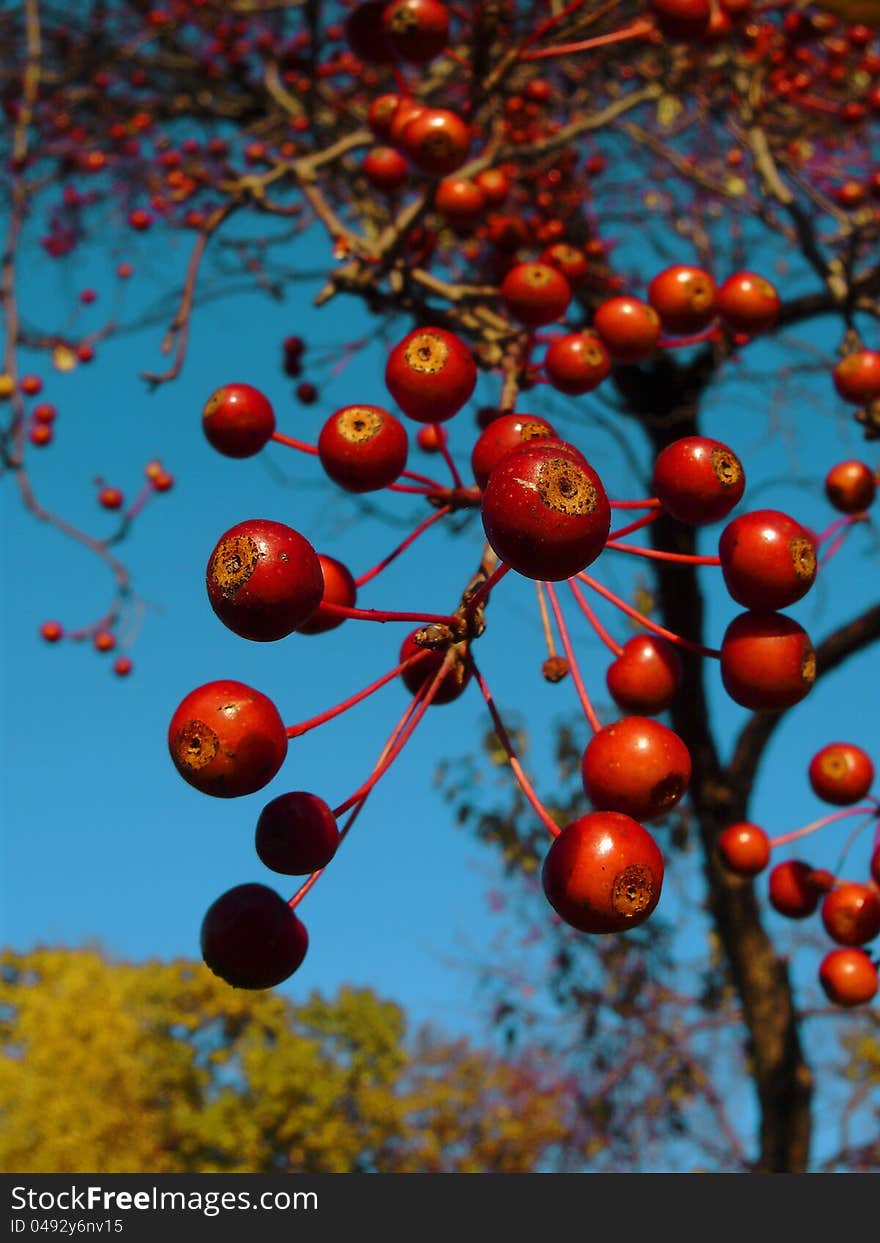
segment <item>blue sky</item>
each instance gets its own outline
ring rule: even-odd
[[[137,959],[196,956],[202,912],[228,886],[256,879],[288,892],[288,881],[264,869],[253,851],[253,827],[264,802],[288,789],[310,789],[335,805],[363,780],[409,697],[399,684],[292,745],[285,766],[266,790],[239,800],[210,800],[184,784],[173,770],[164,743],[169,717],[186,692],[213,678],[238,678],[271,695],[288,724],[313,715],[378,677],[394,664],[405,627],[348,623],[332,634],[251,645],[225,629],[210,610],[204,587],[204,564],[220,533],[248,517],[286,522],[359,574],[379,560],[421,516],[416,498],[392,495],[377,502],[396,522],[364,517],[349,497],[323,480],[317,462],[272,444],[260,457],[237,463],[213,452],[200,430],[201,406],[214,389],[232,380],[255,384],[274,402],[279,430],[312,441],[332,410],[354,401],[385,403],[382,345],[360,353],[337,377],[308,363],[326,347],[375,328],[351,300],[314,311],[308,282],[292,287],[282,305],[257,293],[204,304],[195,316],[187,363],[180,379],[150,395],[137,373],[163,364],[158,324],[99,343],[97,361],[66,376],[52,371],[44,357],[24,356],[59,411],[55,445],[31,452],[31,478],[41,501],[97,536],[112,530],[114,519],[96,504],[96,475],[134,496],[147,461],[158,455],[177,479],[173,491],[152,500],[119,550],[147,607],[131,654],[136,672],[121,680],[88,644],[47,646],[36,635],[50,616],[72,629],[99,617],[111,595],[108,572],[96,559],[25,513],[11,484],[3,490],[3,883],[2,941],[14,947],[97,942],[112,954]],[[371,797],[350,838],[300,910],[312,940],[304,966],[282,989],[293,997],[351,981],[403,1002],[415,1021],[431,1020],[450,1031],[483,1032],[474,967],[499,929],[485,898],[498,876],[494,856],[457,828],[430,779],[436,761],[473,750],[488,722],[475,686],[459,702],[435,709]],[[733,365],[709,401],[705,431],[729,442],[747,465],[745,507],[780,507],[819,530],[834,518],[820,483],[832,462],[865,451],[827,376],[797,370],[779,385],[741,376]],[[817,747],[842,737],[872,748],[879,732],[875,655],[866,655],[836,674],[789,715],[772,743],[756,789],[752,815],[774,835],[823,814],[806,781],[806,766]],[[499,704],[527,721],[532,743],[525,764],[537,778],[549,762],[549,724],[577,706],[570,681],[551,688],[541,679],[542,643],[532,584],[510,574],[495,594],[477,656]],[[60,330],[86,285],[99,290],[98,303],[80,312],[83,329],[99,325],[111,299],[113,267],[123,257],[135,264],[124,323],[181,277],[187,242],[155,233],[110,255],[95,247],[60,265],[41,260],[22,265],[24,317]],[[481,552],[482,532],[477,520],[456,540],[436,527],[360,594],[362,606],[444,612],[454,605]],[[634,479],[616,420],[595,396],[567,402],[541,386],[523,397],[519,408],[548,416],[591,458],[613,497],[644,495],[644,479]],[[790,611],[817,639],[874,599],[877,551],[870,531],[858,530],[810,595]],[[317,406],[301,406],[281,370],[281,339],[292,332],[307,338],[306,371],[322,391]],[[603,649],[572,612],[569,616],[589,686],[608,721]],[[496,396],[494,383],[482,378],[475,402],[448,425],[454,453],[467,470],[475,406]],[[720,589],[720,574],[704,571],[712,635],[718,640],[738,609]],[[632,583],[633,559],[605,554],[596,567],[604,582],[625,594]],[[715,669],[709,678],[718,722],[728,737],[748,716],[725,698]],[[835,866],[845,828],[810,840],[816,865]],[[323,254],[313,235],[286,252],[284,262],[314,270]],[[812,332],[812,345],[832,352],[837,334],[821,323]],[[775,357],[769,347],[754,346],[745,361],[756,372]],[[864,834],[850,855],[853,872],[864,871],[869,845]],[[631,633],[621,617],[602,607],[602,616],[622,640]],[[410,468],[432,472],[438,461],[412,450]],[[804,979],[813,977],[819,954],[797,959]],[[703,550],[713,552],[717,526],[703,534]],[[641,445],[635,447],[644,476],[650,468]]]

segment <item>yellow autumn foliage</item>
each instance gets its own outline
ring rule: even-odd
[[[526,1172],[538,1169],[558,1144],[572,1152],[565,1091],[532,1062],[505,1060],[460,1041],[441,1041],[426,1034],[408,1042],[403,1010],[366,989],[344,988],[332,999],[316,994],[297,1004],[276,993],[250,993],[232,989],[194,962],[110,963],[95,949],[41,948],[26,954],[0,953],[0,1171],[17,1173],[344,1172]]]

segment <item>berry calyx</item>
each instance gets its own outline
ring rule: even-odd
[[[811,759],[808,770],[809,781],[817,796],[832,805],[845,806],[856,804],[867,795],[873,784],[875,773],[873,762],[867,753],[855,744],[844,742],[833,742],[820,749]]]
[[[386,365],[385,382],[391,396],[405,414],[419,422],[428,423],[444,422],[455,415],[470,398],[476,385],[477,371],[473,357],[464,342],[454,334],[438,327],[414,330],[393,348]]]
[[[664,448],[656,457],[653,473],[653,489],[666,511],[677,520],[694,525],[703,525],[722,520],[739,503],[745,488],[745,473],[738,457],[726,444],[707,437],[694,436],[681,438]]]
[[[336,819],[327,803],[316,795],[303,791],[293,791],[279,796],[268,803],[260,813],[255,830],[255,848],[260,859],[267,868],[286,875],[308,875],[325,867],[331,861],[339,845],[340,837]]]
[[[266,989],[276,986],[293,974],[303,961],[308,947],[308,935],[305,927],[294,912],[277,892],[262,884],[250,883],[236,886],[222,894],[208,909],[201,924],[200,945],[203,960],[213,973],[235,988],[250,989]]]
[[[600,477],[580,454],[537,440],[504,456],[492,471],[483,492],[481,511],[486,538],[499,558],[526,577],[540,580],[561,581],[581,571],[601,554],[610,529],[611,511]]]
[[[437,0],[393,0],[383,8],[382,25],[387,42],[396,57],[404,62],[421,65],[427,63],[445,49],[449,34],[449,14],[445,6]]]
[[[276,775],[287,754],[288,736],[275,706],[267,696],[243,683],[231,680],[216,680],[196,688],[183,699],[172,716],[168,732],[168,745],[172,761],[185,781],[203,793],[216,797],[237,797],[253,793],[266,785]]]
[[[606,669],[606,681],[609,692],[617,705],[626,712],[644,716],[653,716],[665,711],[670,705],[681,683],[682,671],[681,660],[672,644],[661,637],[652,635],[636,635],[625,643],[622,651]]]
[[[324,584],[320,561],[311,544],[300,534],[284,524],[265,519],[251,519],[233,526],[220,538],[210,556],[206,571],[207,592],[213,610],[226,626],[241,637],[258,642],[276,641],[288,635],[313,614],[321,602]]]
[[[622,932],[644,923],[656,907],[660,897],[664,873],[663,857],[651,834],[630,816],[611,811],[599,811],[584,816],[570,823],[554,840],[545,858],[542,871],[542,886],[548,901],[563,921],[582,932],[598,934]]]
[[[261,391],[248,384],[235,383],[225,385],[214,392],[205,404],[202,419],[202,428],[210,444],[219,452],[231,458],[242,459],[258,453],[271,438],[275,430],[275,418],[272,405]]]
[[[320,433],[317,446],[322,467],[330,479],[349,492],[362,493],[381,489],[396,481],[405,467],[409,449],[407,432],[400,420],[382,407],[370,405],[356,405],[340,408],[328,418]]]
[[[640,821],[651,821],[667,814],[686,793],[691,774],[691,759],[687,747],[678,735],[666,726],[650,718],[629,715],[596,732],[587,746],[582,759],[582,776],[585,793],[596,809],[621,812]]]

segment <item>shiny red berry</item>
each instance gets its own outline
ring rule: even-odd
[[[476,365],[469,349],[459,337],[443,329],[430,327],[411,332],[391,350],[386,367],[385,383],[393,399],[405,414],[419,422],[428,423],[444,422],[455,415],[470,398],[476,385],[477,374]]]
[[[486,207],[486,200],[483,192],[475,182],[463,177],[447,177],[439,183],[434,200],[434,209],[454,228],[462,232],[470,232],[479,224]]]
[[[857,803],[868,794],[873,784],[875,773],[874,766],[868,754],[861,748],[852,743],[834,742],[823,747],[814,755],[809,765],[808,774],[811,786],[818,797],[833,805],[846,806]]]
[[[417,169],[428,176],[444,177],[456,171],[467,159],[471,138],[470,128],[457,113],[444,109],[426,108],[411,119],[403,129],[400,141],[404,153]]]
[[[719,835],[717,841],[718,853],[725,867],[736,875],[750,877],[757,875],[767,867],[771,853],[770,841],[765,831],[751,822],[739,822],[724,829]]]
[[[775,287],[764,277],[748,271],[741,271],[730,276],[720,287],[717,294],[717,310],[726,326],[733,331],[751,336],[768,330],[774,326],[779,314],[781,302]]]
[[[471,464],[475,479],[480,488],[484,488],[493,469],[506,454],[534,440],[555,438],[556,434],[551,424],[541,417],[528,414],[506,414],[494,419],[476,441],[471,456]]]
[[[812,587],[817,571],[816,543],[811,533],[788,514],[773,510],[758,510],[740,515],[726,525],[720,537],[718,551],[724,580],[730,596],[745,608],[772,610],[783,609],[801,599]]]
[[[675,335],[686,335],[699,332],[711,322],[716,312],[716,286],[711,276],[701,268],[685,265],[674,265],[658,273],[651,282],[648,289],[648,301],[659,316],[664,330]]]
[[[727,627],[721,646],[721,676],[726,691],[736,703],[753,710],[781,711],[801,701],[811,691],[816,675],[816,659],[814,649],[807,633],[796,621],[781,613],[752,611],[739,614]]]
[[[779,914],[792,919],[804,919],[813,914],[818,907],[822,891],[815,883],[814,870],[805,862],[798,860],[789,860],[778,864],[772,868],[769,874],[768,894],[770,903]]]
[[[207,592],[213,610],[224,624],[235,633],[249,640],[263,642],[279,640],[289,634],[310,617],[321,602],[324,584],[320,561],[313,547],[302,535],[284,524],[265,519],[251,519],[231,527],[218,541],[209,558],[206,573]]]
[[[880,352],[873,350],[859,350],[844,357],[833,369],[832,378],[836,391],[845,401],[857,405],[863,405],[873,401],[880,397]]]
[[[571,289],[566,279],[558,269],[547,264],[527,262],[514,265],[506,274],[500,286],[501,300],[515,320],[530,327],[538,327],[558,320],[565,312],[571,300]]]
[[[741,499],[745,488],[745,474],[740,460],[726,444],[707,437],[693,436],[677,440],[662,450],[655,460],[653,475],[653,490],[669,514],[680,521],[695,525],[709,524],[724,519]]]
[[[564,922],[582,932],[599,934],[622,932],[644,923],[654,911],[660,898],[664,874],[663,856],[647,829],[629,816],[611,811],[601,811],[586,815],[570,823],[554,840],[545,858],[542,871],[542,885],[547,900]]]
[[[288,875],[307,875],[324,868],[332,859],[339,844],[340,836],[336,819],[327,803],[316,795],[303,791],[293,791],[279,796],[268,803],[261,812],[256,825],[255,838],[256,853],[265,866],[277,872]]]
[[[387,146],[378,146],[371,149],[366,155],[362,163],[362,172],[372,186],[386,193],[395,193],[405,185],[409,175],[409,167],[405,158],[397,149]]]
[[[122,507],[124,500],[123,492],[119,489],[114,487],[103,487],[99,492],[98,497],[98,501],[101,506],[109,510],[117,510]]]
[[[449,36],[449,14],[447,8],[438,0],[393,0],[383,8],[382,23],[387,42],[396,57],[405,62],[415,64],[426,64],[446,48]]]
[[[552,387],[569,395],[579,395],[592,391],[607,377],[611,369],[611,359],[607,347],[598,335],[588,332],[576,332],[557,337],[549,346],[544,357],[544,371],[547,379]]]
[[[341,625],[345,619],[323,608],[325,603],[351,608],[356,605],[357,591],[355,582],[350,572],[342,562],[325,554],[318,554],[324,582],[321,602],[309,617],[298,625],[297,633],[311,635],[329,631]]]
[[[233,987],[244,989],[268,989],[281,983],[292,975],[304,960],[308,946],[308,935],[305,927],[280,894],[261,884],[251,883],[236,886],[222,894],[209,908],[204,917],[200,932],[200,946],[203,960],[211,971]]]
[[[360,493],[378,490],[394,482],[405,468],[409,446],[407,433],[401,421],[382,407],[368,405],[354,405],[341,408],[332,414],[322,428],[318,441],[318,452],[323,469],[330,479],[349,492]]]
[[[639,716],[627,716],[598,731],[586,747],[582,761],[582,775],[585,792],[597,810],[619,811],[640,821],[649,821],[666,815],[686,793],[691,774],[691,758],[686,745],[674,731],[653,719]]]
[[[288,739],[285,727],[272,701],[262,693],[240,682],[219,679],[196,688],[181,701],[169,724],[168,743],[172,761],[184,780],[205,794],[225,798],[248,795],[264,787],[278,772],[287,754]]]
[[[47,643],[55,643],[61,640],[64,632],[61,624],[56,621],[45,621],[40,628],[40,635]]]
[[[650,8],[660,32],[669,39],[685,42],[699,42],[709,29],[712,15],[710,0],[650,0]]]
[[[248,384],[235,383],[226,385],[215,391],[205,404],[202,419],[202,428],[210,444],[219,452],[232,458],[241,459],[257,454],[271,438],[275,430],[275,418],[272,405],[261,391]]]
[[[652,635],[637,635],[628,640],[620,653],[606,670],[606,681],[609,692],[617,705],[626,712],[644,716],[654,716],[668,709],[681,683],[682,667],[680,658],[672,644],[660,637]]]
[[[571,577],[593,562],[602,551],[610,529],[611,511],[600,477],[578,452],[537,440],[505,455],[492,471],[482,495],[482,521],[488,541],[500,559],[525,576],[539,580],[559,581]]]
[[[877,479],[875,473],[863,461],[847,460],[836,464],[828,473],[825,480],[825,493],[830,503],[840,512],[847,514],[854,514],[864,512],[873,504],[877,490]]]
[[[826,932],[838,944],[849,946],[859,946],[871,941],[880,934],[880,894],[872,886],[851,882],[844,882],[832,889],[824,898],[821,909],[821,917]]]
[[[120,677],[126,677],[133,671],[133,663],[129,657],[119,656],[113,664],[113,672]]]
[[[661,333],[661,323],[656,311],[648,303],[632,297],[618,296],[604,301],[595,311],[593,325],[614,360],[623,363],[636,363],[648,357],[654,352]]]
[[[845,1007],[857,1006],[871,1001],[878,993],[878,970],[865,950],[854,948],[841,948],[830,951],[823,959],[819,967],[819,979],[822,989],[833,1004]]]
[[[565,278],[570,288],[574,290],[583,284],[589,274],[589,259],[583,250],[561,240],[548,246],[540,253],[539,262],[556,268]]]

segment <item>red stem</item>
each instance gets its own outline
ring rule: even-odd
[[[631,25],[612,32],[585,40],[553,46],[535,51],[519,53],[518,59],[524,61],[533,61],[553,57],[572,54],[636,38],[641,38],[653,33],[655,28],[653,22],[647,19],[636,19]]]
[[[509,572],[510,566],[504,563],[500,563],[481,586],[467,601],[465,608],[466,614],[472,614],[500,580]]]
[[[425,624],[438,624],[453,625],[456,619],[449,615],[438,615],[434,614],[351,608],[345,606],[322,601],[321,608],[325,613],[343,618],[385,623],[390,622],[417,622]]]
[[[710,565],[717,566],[721,564],[720,558],[716,556],[708,556],[672,553],[662,550],[645,548],[629,545],[609,538],[604,547],[629,554],[662,560],[670,562],[698,565]]]
[[[576,576],[583,582],[619,608],[626,614],[653,632],[686,649],[701,655],[720,659],[720,650],[712,649],[686,639],[653,622],[606,588],[596,580],[582,572]]]
[[[495,705],[489,690],[469,651],[468,662],[492,717],[496,733],[507,755],[511,768],[524,795],[541,821],[553,837],[559,836],[561,829],[554,822],[533,788],[516,756],[515,750]]]
[[[404,670],[428,654],[428,649],[424,649],[409,657],[387,673],[360,691],[333,707],[316,716],[286,728],[288,739],[296,738],[339,715],[358,704],[399,675]]]
[[[304,442],[276,431],[272,433],[272,439],[281,444],[312,455],[317,455],[318,451],[317,447]]]
[[[628,501],[614,500],[610,500],[609,504],[612,509],[640,509],[647,508],[656,509],[661,507],[661,501],[657,498],[648,498],[650,499]]]
[[[556,591],[552,583],[546,582],[543,584],[546,589],[569,667],[583,711],[594,733],[598,733],[602,727],[588,694],[582,678]]]
[[[433,524],[442,518],[451,511],[451,506],[447,505],[430,515],[419,524],[402,543],[375,566],[355,580],[355,585],[359,588],[376,576],[391,563],[425,531]]]
[[[782,846],[806,836],[842,819],[859,814],[871,815],[876,818],[880,813],[875,806],[861,806],[860,807],[848,808],[826,815],[801,828],[772,839],[769,844],[772,849]]]
[[[649,525],[658,519],[661,515],[659,510],[654,510],[649,514],[615,531],[610,532],[607,540],[617,540]]]
[[[610,634],[601,623],[574,580],[569,580],[568,584],[577,602],[588,620],[600,638],[612,652],[616,656],[621,656],[623,648]]]

